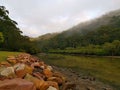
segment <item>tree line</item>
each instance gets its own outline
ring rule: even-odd
[[[22,51],[34,54],[35,53],[39,52],[39,51],[35,43],[30,41],[30,39],[28,36],[24,36],[23,37],[22,32],[17,26],[18,25],[17,22],[16,22],[9,17],[9,11],[7,10],[6,9],[4,6],[0,6],[0,50],[4,50],[15,51]]]
[[[93,54],[89,51],[93,49],[94,51],[93,55],[94,54],[98,54],[99,52],[99,55],[120,55],[118,50],[118,53],[115,49],[120,50],[114,47],[116,47],[115,45],[117,41],[118,43],[120,40],[120,15],[117,16],[114,16],[110,18],[109,23],[105,24],[107,25],[102,25],[97,28],[96,28],[92,30],[86,31],[88,30],[84,30],[84,33],[74,33],[69,36],[67,36],[64,32],[59,34],[54,37],[47,40],[41,40],[37,41],[38,43],[38,45],[42,51],[49,52],[53,51],[54,49],[54,51],[58,50],[59,51],[63,50],[63,51],[69,48],[72,48],[73,52],[75,50],[77,52],[76,50],[79,48],[79,52],[81,53],[88,54]],[[95,49],[89,46],[91,46],[91,45],[95,47]],[[120,45],[119,43],[117,47],[119,47],[120,47]],[[110,53],[114,52],[113,54]],[[113,51],[116,51],[116,54],[115,52]],[[100,47],[97,46],[102,46]],[[96,52],[98,53],[95,53]]]

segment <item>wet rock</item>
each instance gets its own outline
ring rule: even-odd
[[[14,78],[16,79],[8,80],[0,81],[0,90],[36,90],[36,89],[33,83],[19,78]]]

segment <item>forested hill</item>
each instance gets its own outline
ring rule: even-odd
[[[96,18],[97,19],[92,19],[92,20],[81,23],[67,30],[62,33],[63,34],[66,36],[70,36],[71,35],[79,33],[77,34],[83,34],[89,31],[94,30],[100,27],[100,26],[109,24],[112,18],[116,16],[120,16],[120,9],[117,10],[113,11],[112,11],[105,14],[100,17]]]
[[[40,40],[36,41],[38,42],[38,46],[44,51],[48,51],[52,49],[62,49],[73,48],[84,47],[92,44],[93,45],[102,45],[106,43],[107,42],[111,43],[115,40],[120,40],[120,10],[115,10],[117,11],[113,11],[101,16],[101,17],[95,19],[87,22],[81,23],[76,26],[73,27],[68,30],[61,33],[55,36],[54,37],[47,40]]]
[[[4,6],[0,6],[0,50],[4,50],[15,51],[22,51],[31,53],[35,53],[37,52],[37,48],[34,43],[30,41],[28,36],[24,36],[22,35],[22,31],[20,31],[20,30],[17,26],[17,22],[16,22],[9,17],[9,11],[7,10],[6,9]]]

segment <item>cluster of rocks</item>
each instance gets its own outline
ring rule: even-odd
[[[53,69],[51,66],[47,65],[42,61],[40,60],[36,57],[29,55],[31,54],[24,54],[26,53],[15,56],[8,56],[7,60],[0,63],[0,90],[67,90],[67,86],[64,85],[66,81],[65,77],[60,73],[54,70]]]
[[[67,82],[65,86],[70,87],[71,87],[71,90],[117,90],[115,88],[111,87],[111,86],[99,81],[100,80],[96,80],[98,79],[90,75],[86,75],[80,72],[76,72],[72,69],[71,68],[67,68],[63,67],[65,68],[60,67],[52,66],[54,69],[62,73],[64,73],[65,77],[66,75],[67,81]]]

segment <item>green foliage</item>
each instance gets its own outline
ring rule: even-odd
[[[95,45],[91,44],[87,46],[80,47],[74,48],[71,47],[70,49],[70,47],[63,50],[59,49],[53,49],[49,50],[50,53],[54,53],[69,54],[75,54],[90,55],[97,55],[101,56],[106,55],[111,55],[109,56],[113,55],[111,56],[118,55],[119,57],[120,53],[120,41],[119,40],[115,40],[111,43],[108,43],[108,42],[104,44],[100,45]]]
[[[46,40],[39,40],[37,41],[38,45],[38,47],[42,48],[41,50],[45,52],[52,50],[56,52],[72,53],[76,53],[89,55],[120,55],[118,52],[119,51],[113,50],[115,49],[120,50],[114,45],[117,43],[111,43],[115,40],[120,40],[120,10],[119,10],[107,14],[103,16],[102,17],[97,19],[90,22],[87,22],[74,27],[67,31],[65,31],[57,35],[52,38],[50,38]],[[66,50],[66,48],[70,48],[68,47],[75,49],[73,50]],[[96,45],[101,46],[100,48],[98,47],[97,49]],[[88,45],[92,45],[95,47],[90,46]],[[118,12],[118,14],[115,13]]]
[[[17,23],[11,19],[10,18],[8,15],[9,13],[4,6],[0,6],[0,33],[1,31],[3,35],[2,37],[4,38],[4,42],[1,44],[0,48],[2,48],[2,50],[17,51],[22,51],[20,50],[31,53],[33,54],[38,52],[38,50],[36,44],[37,43],[32,42],[29,37],[25,36],[22,35],[22,31],[19,31],[21,30],[17,27]]]
[[[106,52],[106,54],[114,56],[112,55],[120,55],[120,41],[118,40],[116,40],[111,43],[105,43],[103,46],[103,47]]]
[[[0,44],[4,42],[4,38],[2,33],[0,31]]]

